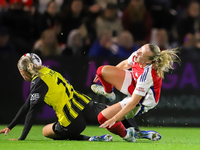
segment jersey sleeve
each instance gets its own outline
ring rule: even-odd
[[[145,96],[148,91],[153,84],[153,79],[151,75],[151,70],[152,69],[148,68],[144,70],[143,74],[140,74],[142,75],[138,78],[137,82],[136,87],[133,93],[138,95]]]
[[[128,64],[131,65],[132,65],[134,57],[136,53],[136,51],[132,53],[127,60]]]
[[[46,84],[40,79],[40,80],[32,90],[31,90],[29,98],[30,104],[29,110],[26,116],[25,120],[24,127],[21,137],[20,136],[19,140],[24,140],[28,134],[33,124],[36,117],[36,114],[42,109],[44,102],[44,98],[48,90],[48,88]]]
[[[30,101],[28,99],[30,98],[27,98],[27,100],[24,104],[20,109],[10,124],[7,126],[10,130],[17,125],[22,118],[24,118],[24,117],[28,111],[30,106]]]

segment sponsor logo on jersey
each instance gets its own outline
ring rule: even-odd
[[[140,87],[139,87],[137,88],[136,89],[136,90],[141,92],[145,92],[144,88]]]
[[[33,101],[38,100],[40,96],[40,94],[38,93],[33,93],[32,95],[31,93],[31,97],[30,100]]]

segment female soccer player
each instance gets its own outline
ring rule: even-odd
[[[165,50],[161,51],[158,46],[149,44],[145,44],[139,49],[135,52],[131,54],[129,58],[121,62],[116,66],[110,66],[108,65],[99,67],[97,70],[97,75],[93,82],[100,80],[103,86],[94,84],[90,87],[95,93],[106,96],[111,101],[115,99],[115,95],[113,91],[112,93],[113,86],[123,93],[127,95],[123,100],[107,108],[101,112],[98,116],[98,120],[101,128],[106,128],[113,133],[117,134],[124,138],[125,140],[133,142],[135,141],[135,139],[127,136],[126,132],[132,134],[136,134],[134,128],[130,128],[127,130],[121,130],[121,123],[119,122],[125,118],[131,118],[142,113],[146,112],[150,109],[154,108],[158,103],[160,95],[161,88],[162,82],[162,78],[164,77],[164,73],[169,71],[169,69],[173,69],[173,62],[180,60],[177,55],[178,49]],[[152,140],[158,140],[162,137],[154,132]],[[127,69],[132,69],[131,72]]]
[[[37,113],[39,112],[44,103],[45,103],[53,108],[57,116],[58,122],[46,125],[43,129],[43,136],[54,139],[84,140],[89,140],[90,136],[80,135],[80,133],[85,129],[86,125],[85,116],[83,112],[87,109],[85,108],[91,109],[91,111],[97,111],[95,104],[91,102],[91,98],[81,93],[77,92],[69,82],[63,78],[61,74],[46,67],[42,65],[42,61],[36,54],[32,53],[28,53],[23,55],[18,62],[18,68],[22,76],[26,81],[31,82],[30,93],[26,101],[10,124],[4,129],[0,131],[0,133],[5,133],[5,135],[15,126],[17,125],[20,120],[26,115],[24,127],[21,137],[18,140],[24,140],[28,134],[32,126]],[[112,138],[109,134],[103,137],[106,140],[112,140]],[[102,105],[100,107],[102,110],[106,107]]]
[[[91,100],[91,98],[81,93],[77,92],[69,82],[63,78],[61,74],[42,65],[42,61],[36,54],[32,53],[28,53],[23,55],[18,62],[18,68],[22,76],[26,81],[31,82],[30,93],[26,101],[10,124],[6,128],[1,130],[0,133],[5,133],[6,136],[9,133],[11,129],[15,127],[24,116],[26,116],[25,121],[24,128],[21,137],[18,139],[10,139],[13,140],[24,140],[28,134],[32,126],[37,113],[41,110],[44,103],[45,103],[53,108],[57,116],[58,120],[57,122],[46,125],[43,129],[43,136],[54,139],[82,140],[99,141],[112,141],[112,136],[107,134],[102,136],[96,136],[92,137],[81,135],[86,126],[86,122],[97,122],[97,115],[104,109],[108,107],[104,104],[100,104]],[[123,128],[133,126],[137,128],[137,124],[133,120],[129,121],[125,120]],[[146,138],[146,135],[143,137]]]

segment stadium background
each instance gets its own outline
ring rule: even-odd
[[[156,108],[152,110],[145,114],[136,117],[136,122],[137,120],[139,126],[182,126],[195,127],[200,126],[200,115],[199,117],[200,111],[199,107],[200,103],[200,97],[199,93],[200,89],[200,83],[199,79],[200,73],[200,62],[197,60],[189,60],[183,59],[180,65],[174,65],[175,70],[167,74],[163,82],[160,101]],[[76,90],[84,93],[88,95],[94,99],[92,100],[111,105],[111,103],[107,99],[102,96],[97,96],[90,90],[90,86],[95,76],[97,67],[106,64],[115,65],[122,60],[121,59],[101,58],[102,59],[94,58],[85,58],[83,57],[78,59],[71,57],[47,57],[42,59],[44,65],[48,66],[56,71],[60,72],[73,85]],[[19,109],[23,104],[28,94],[29,90],[29,83],[24,81],[17,69],[17,61],[22,56],[16,55],[0,55],[0,66],[1,70],[0,77],[0,94],[1,98],[0,103],[0,124],[8,124],[14,117]],[[44,111],[39,113],[36,120],[35,124],[46,124],[55,121],[56,117],[52,109],[45,105]],[[124,95],[115,90],[117,95],[117,99],[116,102],[123,99]],[[23,119],[20,123],[23,124]]]

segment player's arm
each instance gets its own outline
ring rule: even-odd
[[[129,113],[131,110],[135,108],[135,107],[141,99],[142,97],[141,95],[133,94],[131,98],[131,101],[122,109],[114,116],[110,119],[105,122],[101,125],[99,126],[103,128],[109,127],[109,128],[113,126],[116,122],[123,120],[125,115]]]
[[[116,67],[120,67],[119,68],[128,70],[129,69],[133,66],[129,64],[128,63],[127,59],[122,61],[117,65],[116,66]]]
[[[31,91],[31,95],[33,95],[31,99],[30,100],[30,108],[26,116],[25,120],[24,127],[21,137],[20,136],[19,140],[25,140],[25,139],[33,125],[35,119],[38,112],[42,109],[44,102],[44,98],[48,90],[48,88],[46,84],[41,80],[40,81],[33,91]]]
[[[134,61],[133,62],[136,52],[133,52],[128,58],[128,59],[122,61],[117,65],[116,66],[116,67],[120,67],[118,68],[129,70],[131,67],[132,69],[132,64]]]
[[[24,118],[27,113],[29,109],[30,103],[31,102],[27,100],[24,104],[20,109],[13,120],[12,121],[7,127],[11,130],[13,128],[18,124],[20,120]]]
[[[24,115],[25,116],[29,109],[30,103],[31,102],[27,100],[24,104],[20,109],[10,124],[5,128],[1,130],[0,129],[0,134],[3,133],[6,135],[10,132],[10,130],[16,126],[23,117],[24,119]]]
[[[152,84],[152,77],[150,75],[150,71],[149,73],[147,69],[138,79],[138,81],[136,85],[136,87],[132,95],[131,100],[124,108],[120,110],[117,114],[100,126],[101,127],[105,128],[106,127],[111,127],[115,122],[120,121],[123,119],[126,114],[128,114],[131,110],[135,108],[135,107],[142,98],[143,97],[145,96],[148,90]],[[139,79],[143,78],[142,79],[142,80]]]

